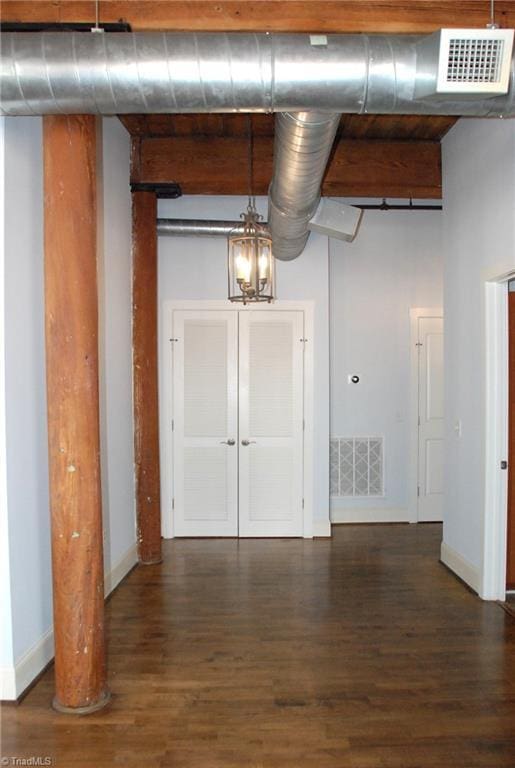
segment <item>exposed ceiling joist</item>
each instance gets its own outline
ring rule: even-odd
[[[427,33],[443,27],[483,27],[489,20],[489,0],[433,0],[219,0],[100,0],[100,22],[128,22],[134,30],[256,31],[311,32]],[[95,3],[91,0],[3,0],[0,4],[0,17],[4,22],[95,22]],[[503,27],[515,27],[515,0],[496,0],[496,21]]]
[[[441,198],[441,155],[439,141],[404,141],[340,139],[335,145],[322,188],[322,194],[330,196]],[[218,194],[225,195],[248,194],[247,167],[248,142],[245,137],[197,136],[133,138],[131,177],[132,182],[178,182],[184,194]],[[272,175],[273,155],[273,137],[256,136],[254,140],[254,193],[266,195]]]

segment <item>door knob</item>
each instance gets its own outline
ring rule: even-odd
[[[236,441],[233,439],[229,439],[225,441],[221,441],[221,444],[225,444],[230,446],[234,446]]]
[[[252,443],[256,443],[256,441],[254,440],[249,440],[243,439],[241,442],[241,443],[243,446],[247,446],[251,444]]]

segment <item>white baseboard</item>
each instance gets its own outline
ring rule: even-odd
[[[443,563],[461,579],[477,593],[479,593],[480,585],[480,574],[479,569],[474,566],[446,543],[442,541],[441,548],[440,558]]]
[[[5,667],[0,670],[0,699],[5,701],[16,700],[51,660],[54,655],[54,645],[53,628],[49,628],[38,641],[21,656],[13,667]]]
[[[0,700],[5,701],[16,700],[16,690],[15,669],[11,666],[0,667]]]
[[[106,597],[112,592],[125,576],[134,566],[138,562],[137,545],[135,542],[118,561],[111,570],[104,575],[104,595]]]
[[[342,523],[408,523],[412,520],[408,509],[400,508],[331,508],[331,522],[335,524]]]
[[[331,537],[331,524],[330,520],[313,520],[313,538],[327,537]]]
[[[6,667],[0,668],[0,699],[5,701],[16,700],[52,659],[54,655],[54,641],[53,628],[49,628],[40,639],[19,658],[14,667]],[[137,562],[137,547],[135,543],[126,552],[109,572],[105,573],[104,580],[105,587],[104,592],[106,597],[111,593]]]
[[[16,696],[20,695],[53,658],[54,654],[54,637],[53,628],[49,628],[38,642],[28,649],[16,663],[15,668]]]

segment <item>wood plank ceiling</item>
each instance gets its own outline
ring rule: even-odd
[[[152,115],[127,115],[119,117],[132,136],[146,137],[183,136],[202,135],[218,137],[247,137],[247,116],[243,114],[188,114],[176,115],[166,114]],[[411,116],[389,115],[350,115],[343,115],[340,122],[339,135],[347,139],[416,140],[439,141],[456,121],[455,117],[415,115]],[[274,116],[267,114],[253,114],[252,119],[253,136],[274,137]]]
[[[489,20],[489,0],[371,0],[99,0],[100,22],[128,22],[134,31],[156,29],[162,30],[231,31],[346,32],[427,33],[443,27],[484,27]],[[0,4],[0,16],[3,21],[52,22],[93,22],[95,18],[95,0],[3,0]],[[503,27],[515,27],[515,0],[496,0],[496,21]]]
[[[334,196],[431,198],[441,198],[441,164],[440,140],[457,119],[449,117],[405,116],[343,115],[323,185],[323,194]],[[148,183],[177,182],[185,194],[246,194],[248,190],[248,124],[246,115],[133,115],[119,117],[132,137],[131,181]],[[266,194],[272,176],[274,120],[273,115],[252,115],[254,175],[254,194]]]

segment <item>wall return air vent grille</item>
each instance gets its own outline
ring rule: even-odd
[[[330,439],[330,497],[380,497],[384,495],[384,470],[383,437],[342,437]]]
[[[514,30],[488,29],[443,29],[421,40],[417,45],[417,67],[416,96],[420,98],[432,97],[441,99],[449,96],[456,97],[486,97],[507,94],[509,87]]]

